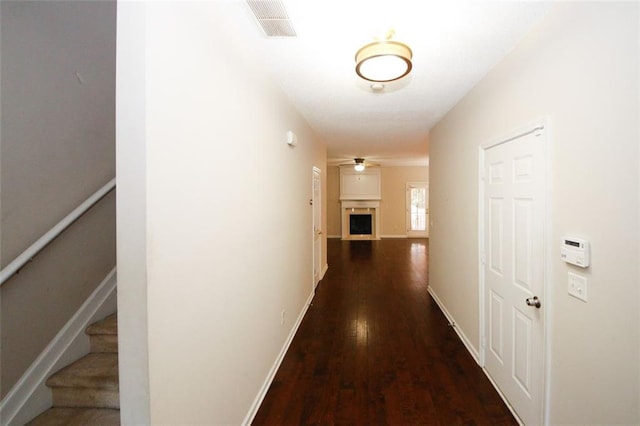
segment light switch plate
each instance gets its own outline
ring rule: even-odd
[[[585,302],[587,302],[587,281],[586,277],[581,276],[571,272],[568,272],[568,294]]]

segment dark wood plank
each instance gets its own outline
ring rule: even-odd
[[[328,244],[329,270],[319,286],[313,301],[254,420],[253,425],[333,424],[366,425],[375,424],[476,425],[513,425],[517,423],[484,374],[468,352],[428,293],[428,239],[402,239],[375,241],[344,241],[329,239]]]

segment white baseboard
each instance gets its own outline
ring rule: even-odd
[[[320,280],[322,280],[324,277],[328,269],[328,264],[325,264],[321,272],[320,276]]]
[[[480,365],[480,358],[478,350],[472,345],[470,341],[461,329],[456,324],[455,320],[438,297],[430,285],[427,290],[450,323],[450,324],[454,325],[452,327],[459,337],[478,365]]]
[[[390,234],[388,235],[382,235],[381,234],[380,239],[391,238],[407,238],[407,235],[405,234],[401,234],[393,235],[395,234]],[[340,235],[328,235],[327,238],[337,239],[341,239],[343,237]]]
[[[471,355],[475,359],[477,364],[481,366],[482,370],[489,380],[498,394],[520,426],[524,426],[524,424],[518,415],[502,392],[487,370],[480,363],[480,355],[476,348],[475,349],[469,340],[462,330],[456,326],[452,316],[451,315],[444,306],[441,301],[429,285],[429,293],[440,309],[444,314],[450,324],[454,324],[453,328],[460,338]]]
[[[454,324],[453,328],[467,349],[475,360],[482,368],[483,371],[493,386],[516,420],[520,426],[525,426],[507,399],[484,367],[481,366],[480,359],[479,352],[475,349],[466,336],[455,324],[453,318],[431,287],[429,285],[428,291],[448,320],[450,324]]]
[[[481,368],[495,389],[498,394],[512,414],[517,422],[521,426],[525,426],[524,424],[518,415],[515,410],[505,396],[493,379],[485,368]]]
[[[59,369],[89,353],[89,337],[83,332],[88,325],[116,311],[117,307],[116,284],[116,268],[114,267],[101,283],[87,299],[79,309],[52,340],[0,403],[0,418],[3,424],[9,426],[25,424],[47,409],[52,406],[52,398],[50,389],[46,387],[45,383],[48,377]]]
[[[414,237],[410,237],[406,234],[388,234],[386,235],[381,235],[380,237],[381,239],[396,238],[412,238]],[[327,238],[334,239],[340,239],[343,237],[340,235],[327,235]],[[424,236],[415,236],[415,238],[428,238],[428,234]]]
[[[249,426],[252,422],[259,409],[280,366],[299,327],[311,303],[315,293],[313,291],[309,296],[292,329],[283,346],[258,394],[241,424],[244,426]]]

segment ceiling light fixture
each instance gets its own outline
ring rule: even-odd
[[[395,32],[392,30],[388,32],[385,40],[377,41],[367,44],[358,50],[355,57],[356,65],[356,73],[363,79],[374,82],[388,82],[397,80],[409,74],[412,68],[412,51],[405,43],[390,40]]]
[[[365,158],[355,158],[354,160],[356,164],[354,166],[354,170],[358,172],[361,172],[365,170],[364,159]]]

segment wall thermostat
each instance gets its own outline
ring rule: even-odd
[[[590,263],[589,242],[580,238],[570,237],[566,237],[562,239],[561,248],[561,259],[570,264],[585,268],[589,266]]]

